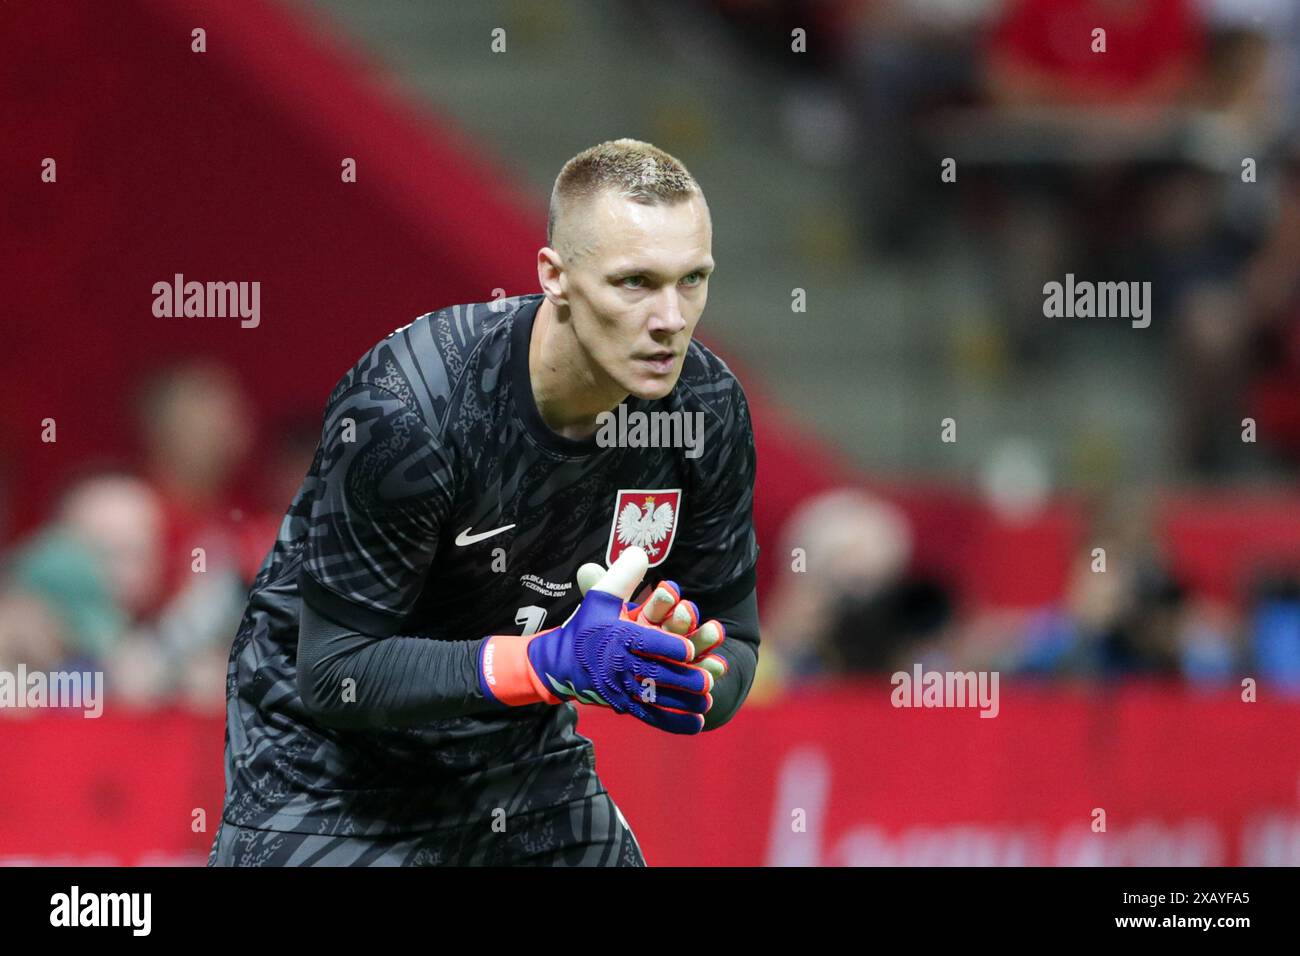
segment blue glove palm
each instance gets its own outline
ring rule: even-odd
[[[480,657],[480,684],[486,696],[511,706],[568,700],[611,707],[670,733],[694,734],[703,729],[703,716],[712,704],[713,676],[691,662],[696,649],[686,638],[633,621],[624,601],[644,572],[647,559],[640,549],[627,549],[601,582],[589,589],[577,611],[562,625],[530,636],[496,635],[485,640]]]

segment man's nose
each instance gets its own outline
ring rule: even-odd
[[[649,328],[653,332],[664,332],[670,334],[675,334],[683,330],[687,324],[681,309],[680,297],[674,288],[665,292],[652,315]]]

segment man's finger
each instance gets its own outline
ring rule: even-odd
[[[725,638],[725,629],[717,620],[710,620],[685,636],[695,648],[695,658],[698,660],[720,646]]]
[[[637,617],[639,622],[651,626],[662,626],[669,613],[679,601],[679,592],[674,582],[666,581],[658,584],[649,598],[644,602]]]
[[[649,559],[645,551],[638,547],[629,547],[624,550],[610,567],[589,589],[603,591],[614,595],[624,602],[629,600],[648,569]]]
[[[576,579],[581,595],[584,596],[606,572],[606,568],[598,563],[586,563],[579,568],[576,575]]]
[[[716,654],[709,654],[695,661],[696,665],[709,672],[714,678],[715,682],[721,679],[727,672],[729,668],[724,658]]]
[[[698,626],[698,607],[691,601],[684,599],[676,603],[671,611],[660,626],[673,633],[688,637]]]

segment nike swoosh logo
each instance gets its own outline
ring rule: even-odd
[[[472,535],[470,533],[471,529],[466,529],[459,534],[455,540],[456,546],[465,546],[473,544],[491,537],[515,527],[515,523],[507,526],[501,527],[490,531]]]

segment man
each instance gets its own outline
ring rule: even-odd
[[[687,734],[720,727],[740,708],[754,676],[758,641],[754,572],[757,550],[751,519],[755,456],[745,395],[725,363],[690,338],[705,306],[712,261],[710,214],[696,181],[676,159],[648,144],[622,138],[588,149],[564,165],[552,193],[547,246],[537,253],[542,294],[439,310],[388,335],[343,376],[329,397],[320,448],[251,592],[229,666],[225,805],[210,864],[494,864],[645,865],[630,829],[595,773],[592,744],[576,732],[576,702],[609,706],[661,730]],[[672,412],[703,417],[703,440],[686,449],[600,441],[597,422],[622,403],[626,412]],[[648,567],[681,587],[661,588],[639,609],[624,603]],[[612,567],[583,598],[573,580],[579,565],[597,559]],[[668,604],[672,619],[689,618],[689,641],[661,626]]]

